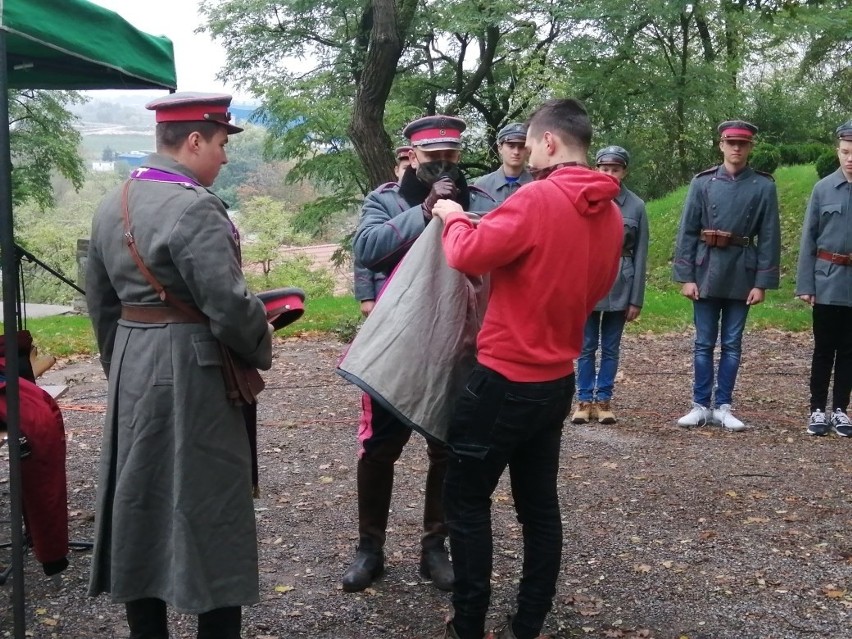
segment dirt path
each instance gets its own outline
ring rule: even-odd
[[[808,336],[767,332],[747,335],[737,398],[738,413],[753,429],[737,435],[710,428],[678,429],[673,420],[687,409],[691,392],[690,335],[627,336],[615,405],[622,422],[615,426],[565,427],[560,478],[565,539],[557,602],[545,628],[553,637],[733,639],[852,637],[852,441],[803,435],[810,348]],[[359,393],[332,372],[342,345],[330,339],[281,341],[260,410],[261,499],[256,502],[260,536],[262,602],[245,612],[244,635],[247,639],[322,638],[430,638],[438,632],[450,599],[417,577],[417,561],[426,457],[423,442],[415,436],[400,460],[388,538],[386,576],[364,594],[344,594],[337,583],[356,542],[354,462]],[[50,371],[43,381],[72,386],[62,401],[68,434],[68,478],[72,539],[92,538],[96,468],[106,387],[95,361],[81,360]],[[43,577],[34,558],[26,560],[29,636],[84,639],[128,636],[121,607],[84,596],[90,555],[76,552],[58,585]],[[520,533],[505,480],[494,497],[495,569],[490,627],[510,611],[520,569]],[[172,637],[195,637],[191,618],[175,616]],[[0,634],[11,631],[9,608],[0,609]],[[4,479],[0,501],[6,509],[8,484]]]

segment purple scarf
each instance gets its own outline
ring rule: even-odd
[[[185,186],[192,186],[204,188],[194,179],[184,175],[149,167],[140,167],[133,170],[130,174],[130,179],[155,182],[179,184]],[[240,235],[238,229],[231,220],[229,216],[227,216],[233,236],[237,245],[239,255],[241,261],[240,240]]]

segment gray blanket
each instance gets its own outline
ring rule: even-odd
[[[429,437],[444,441],[455,400],[475,362],[476,338],[484,317],[488,296],[488,277],[470,277],[447,266],[441,243],[442,223],[433,219],[413,245],[391,277],[376,305],[337,368],[338,374],[359,387],[408,425]]]

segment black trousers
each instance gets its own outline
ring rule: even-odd
[[[852,307],[847,306],[815,304],[813,308],[813,325],[814,345],[810,381],[810,409],[831,412],[838,408],[846,412],[849,404],[852,390]],[[834,377],[831,410],[826,411],[829,385],[833,371]]]
[[[483,637],[485,620],[490,601],[493,562],[492,495],[505,469],[509,468],[512,494],[523,537],[523,564],[512,628],[517,639],[537,638],[551,608],[560,568],[562,545],[562,527],[557,488],[557,481],[562,425],[574,392],[574,375],[552,381],[536,383],[513,382],[494,371],[477,363],[457,403],[449,428],[448,443],[452,451],[446,476],[444,494],[455,579],[452,598],[454,613],[452,623],[459,639],[479,639]]]
[[[167,611],[165,602],[159,599],[151,598],[146,598],[125,603],[128,625],[131,631],[129,639],[168,639],[169,635],[167,623]],[[198,615],[198,639],[240,639],[241,619],[241,607],[232,607],[220,608]]]

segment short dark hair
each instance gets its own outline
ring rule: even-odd
[[[156,145],[158,150],[162,148],[173,149],[180,147],[184,140],[193,132],[197,132],[208,142],[212,139],[220,128],[222,128],[220,124],[214,122],[200,121],[192,121],[188,122],[161,122],[156,125]]]
[[[586,152],[590,146],[593,132],[591,123],[584,105],[579,100],[571,98],[548,100],[535,109],[527,120],[528,136],[540,137],[543,131],[548,130],[559,135],[566,144],[580,147]]]

